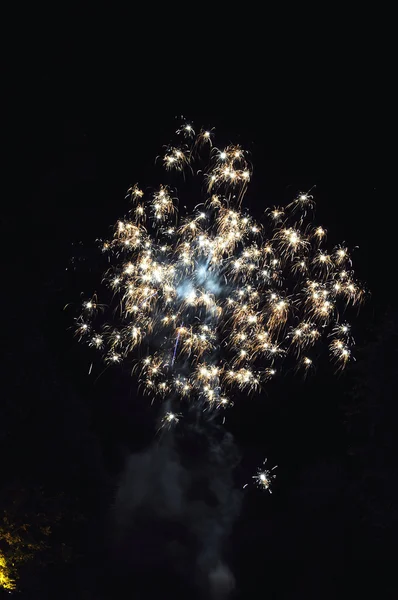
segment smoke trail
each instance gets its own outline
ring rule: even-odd
[[[234,489],[233,472],[239,458],[232,436],[212,420],[203,421],[197,414],[176,429],[161,432],[160,439],[145,452],[130,456],[126,464],[114,506],[114,519],[116,535],[116,556],[121,571],[133,573],[131,578],[136,585],[139,578],[139,585],[147,598],[159,591],[190,593],[190,597],[219,599],[226,598],[234,587],[234,577],[223,561],[223,547],[240,509],[241,492]]]

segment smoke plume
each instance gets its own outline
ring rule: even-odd
[[[129,456],[122,476],[114,507],[115,556],[118,566],[119,580],[129,581],[139,598],[152,598],[159,592],[190,594],[190,598],[209,598],[220,600],[228,597],[234,588],[234,576],[224,562],[224,546],[240,509],[241,493],[234,488],[233,471],[240,459],[231,434],[211,420],[204,421],[196,416],[192,419],[180,423],[176,429],[163,430],[154,444],[147,451]]]

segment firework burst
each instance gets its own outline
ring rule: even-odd
[[[272,490],[271,488],[273,480],[277,477],[272,471],[277,468],[277,465],[272,468],[273,469],[260,468],[257,473],[253,478],[259,488],[269,492],[272,495]],[[267,458],[262,462],[264,466],[267,462]]]
[[[177,208],[178,192],[165,184],[154,191],[144,192],[135,184],[126,193],[131,205],[127,217],[117,222],[112,239],[103,243],[102,250],[111,266],[103,277],[114,298],[108,309],[100,310],[96,297],[86,300],[76,321],[76,335],[99,353],[108,365],[130,361],[138,369],[140,382],[151,397],[167,398],[179,411],[186,401],[195,402],[203,409],[229,407],[233,389],[256,391],[282,371],[284,361],[290,361],[304,376],[312,371],[322,348],[326,346],[338,369],[343,368],[351,357],[353,341],[348,324],[340,325],[340,314],[349,305],[359,304],[365,295],[363,289],[355,279],[348,249],[344,246],[326,249],[326,229],[312,224],[315,207],[313,195],[301,192],[287,207],[266,209],[261,225],[241,206],[252,176],[252,168],[246,152],[240,146],[214,147],[214,130],[202,130],[197,134],[191,124],[185,124],[176,132],[183,143],[167,146],[163,158],[165,176],[171,171],[181,174],[187,169],[204,193],[203,204],[188,217],[180,217]],[[182,413],[170,410],[162,420],[168,426],[178,423]],[[267,471],[255,476],[263,487],[269,480]],[[195,160],[208,163],[205,168],[194,169]]]

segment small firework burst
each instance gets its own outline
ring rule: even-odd
[[[165,147],[163,158],[164,177],[173,169],[177,178],[188,169],[199,189],[205,190],[202,203],[182,217],[178,210],[178,191],[166,182],[156,188],[141,188],[136,184],[128,189],[129,209],[128,217],[117,221],[112,239],[102,243],[101,249],[108,261],[104,281],[109,289],[110,305],[100,305],[96,295],[83,301],[75,329],[78,339],[98,351],[108,365],[129,362],[140,365],[139,382],[150,397],[168,401],[173,394],[173,406],[182,408],[188,399],[204,409],[216,409],[232,406],[233,388],[246,392],[255,392],[284,371],[284,361],[305,376],[314,370],[316,358],[327,345],[338,369],[343,368],[352,356],[353,339],[349,325],[341,323],[340,314],[364,299],[364,290],[355,278],[348,248],[344,245],[327,249],[325,228],[313,225],[315,201],[311,192],[300,192],[288,206],[266,210],[264,222],[259,223],[242,205],[253,171],[247,152],[239,145],[213,146],[215,135],[212,129],[195,130],[192,124],[186,122],[178,129],[179,141]],[[164,417],[164,424],[176,424],[180,413],[171,412]],[[137,362],[141,347],[149,354]],[[200,168],[193,168],[200,160]]]
[[[271,472],[278,467],[276,466],[269,470],[265,468],[260,468],[257,473],[253,477],[258,487],[271,493],[273,492],[271,488],[273,480],[276,478],[276,475]],[[268,459],[264,459],[263,465],[265,465]]]
[[[179,421],[182,415],[178,413],[175,413],[170,411],[166,413],[162,419],[162,427],[170,427],[176,425]]]

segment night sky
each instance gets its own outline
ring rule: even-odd
[[[289,374],[269,384],[259,396],[239,398],[227,414],[226,427],[233,435],[242,457],[235,473],[237,488],[248,482],[265,457],[278,467],[272,496],[251,486],[245,493],[239,517],[227,545],[226,560],[236,576],[236,598],[340,598],[353,589],[355,598],[368,585],[368,565],[389,565],[397,557],[397,444],[396,371],[397,309],[393,291],[395,273],[394,188],[385,190],[389,168],[383,139],[386,132],[372,111],[372,101],[365,106],[316,89],[309,102],[272,104],[256,96],[256,101],[224,110],[217,101],[197,106],[169,101],[160,107],[133,96],[111,106],[95,104],[95,95],[75,86],[73,103],[63,96],[60,82],[53,88],[50,76],[41,82],[34,109],[22,114],[11,136],[11,155],[19,157],[11,194],[5,201],[5,261],[3,277],[4,382],[0,429],[3,446],[4,505],[17,493],[28,516],[48,510],[52,531],[42,562],[35,560],[21,571],[22,598],[110,598],[194,597],[185,581],[177,588],[171,577],[147,586],[148,574],[132,564],[122,582],[129,592],[120,590],[114,556],[110,557],[110,513],[123,465],[130,453],[146,449],[156,434],[155,410],[137,393],[136,382],[122,369],[106,370],[96,363],[88,374],[94,355],[73,338],[74,305],[101,287],[94,239],[108,236],[113,223],[126,212],[125,190],[134,183],[152,184],[155,158],[174,133],[177,115],[184,114],[198,126],[215,127],[217,141],[238,143],[251,152],[255,172],[244,203],[258,216],[269,206],[289,203],[298,191],[312,188],[317,204],[317,222],[328,228],[330,245],[343,241],[352,249],[356,273],[371,293],[354,324],[357,360],[344,375],[335,377],[331,366],[321,364],[314,377],[305,382]],[[392,597],[395,588],[384,579],[379,597]],[[132,540],[131,553],[138,558],[142,538]]]

